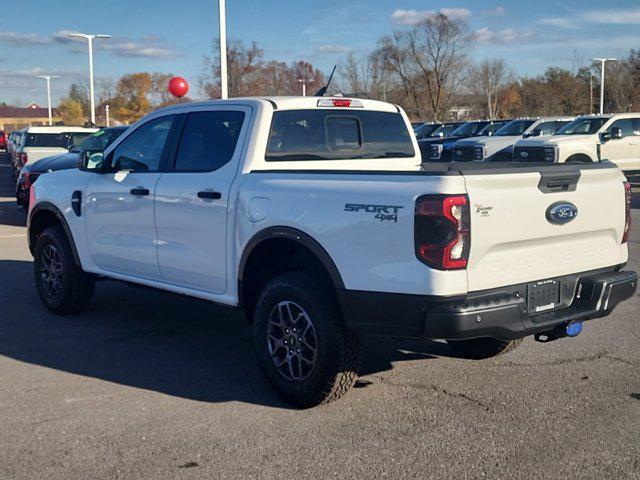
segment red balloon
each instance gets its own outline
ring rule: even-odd
[[[168,88],[169,92],[176,97],[180,98],[186,95],[187,91],[188,93],[189,86],[187,82],[184,78],[180,77],[174,77],[169,81]]]

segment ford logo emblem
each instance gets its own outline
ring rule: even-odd
[[[456,151],[456,155],[459,156],[463,155],[462,154],[462,151]]]
[[[546,214],[547,219],[551,224],[561,225],[565,224],[575,219],[578,214],[578,210],[576,206],[569,202],[557,202],[548,207]]]
[[[521,151],[520,153],[520,157],[525,158],[529,157],[528,156],[528,152],[524,151]]]

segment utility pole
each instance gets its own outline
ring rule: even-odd
[[[106,104],[105,107],[105,121],[106,127],[109,127],[110,125],[110,108],[109,104]]]
[[[593,114],[593,74],[590,74],[590,114]]]
[[[96,121],[95,112],[94,79],[93,66],[93,38],[107,39],[112,37],[106,34],[94,34],[72,33],[67,35],[72,38],[83,38],[88,41],[89,61],[89,69],[90,91],[90,105],[91,123],[95,125]]]
[[[593,58],[592,61],[597,61],[601,62],[601,73],[600,96],[600,114],[602,115],[604,112],[604,95],[605,69],[605,65],[607,61],[617,61],[617,58]]]
[[[60,78],[59,76],[51,75],[40,75],[36,78],[46,79],[47,89],[48,112],[49,126],[52,126],[52,112],[51,89],[51,78]]]
[[[221,99],[228,99],[228,88],[227,65],[226,19],[226,13],[225,0],[218,0],[219,14],[219,32],[220,54],[220,69]]]

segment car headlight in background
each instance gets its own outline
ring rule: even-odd
[[[554,146],[546,146],[548,147],[544,147],[544,158],[545,162],[554,163],[557,161],[557,148]]]
[[[440,159],[443,148],[443,144],[437,144],[435,145],[431,145],[430,158],[435,160]]]
[[[478,147],[474,147],[474,161],[480,161],[484,160],[485,155],[485,151],[483,146],[476,146]]]

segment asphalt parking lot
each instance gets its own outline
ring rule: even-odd
[[[90,310],[80,316],[59,318],[48,314],[39,302],[32,280],[32,260],[26,244],[25,216],[16,209],[7,159],[0,160],[0,479],[141,478],[483,478],[502,479],[525,478],[640,479],[640,301],[638,296],[619,307],[611,317],[587,323],[580,337],[541,345],[528,338],[518,350],[504,357],[482,361],[458,359],[444,343],[365,339],[362,377],[356,387],[341,401],[311,410],[295,410],[279,400],[266,383],[253,356],[249,330],[240,315],[197,300],[154,291],[133,288],[114,282],[99,282]],[[640,195],[635,191],[630,261],[632,270],[640,267]]]

